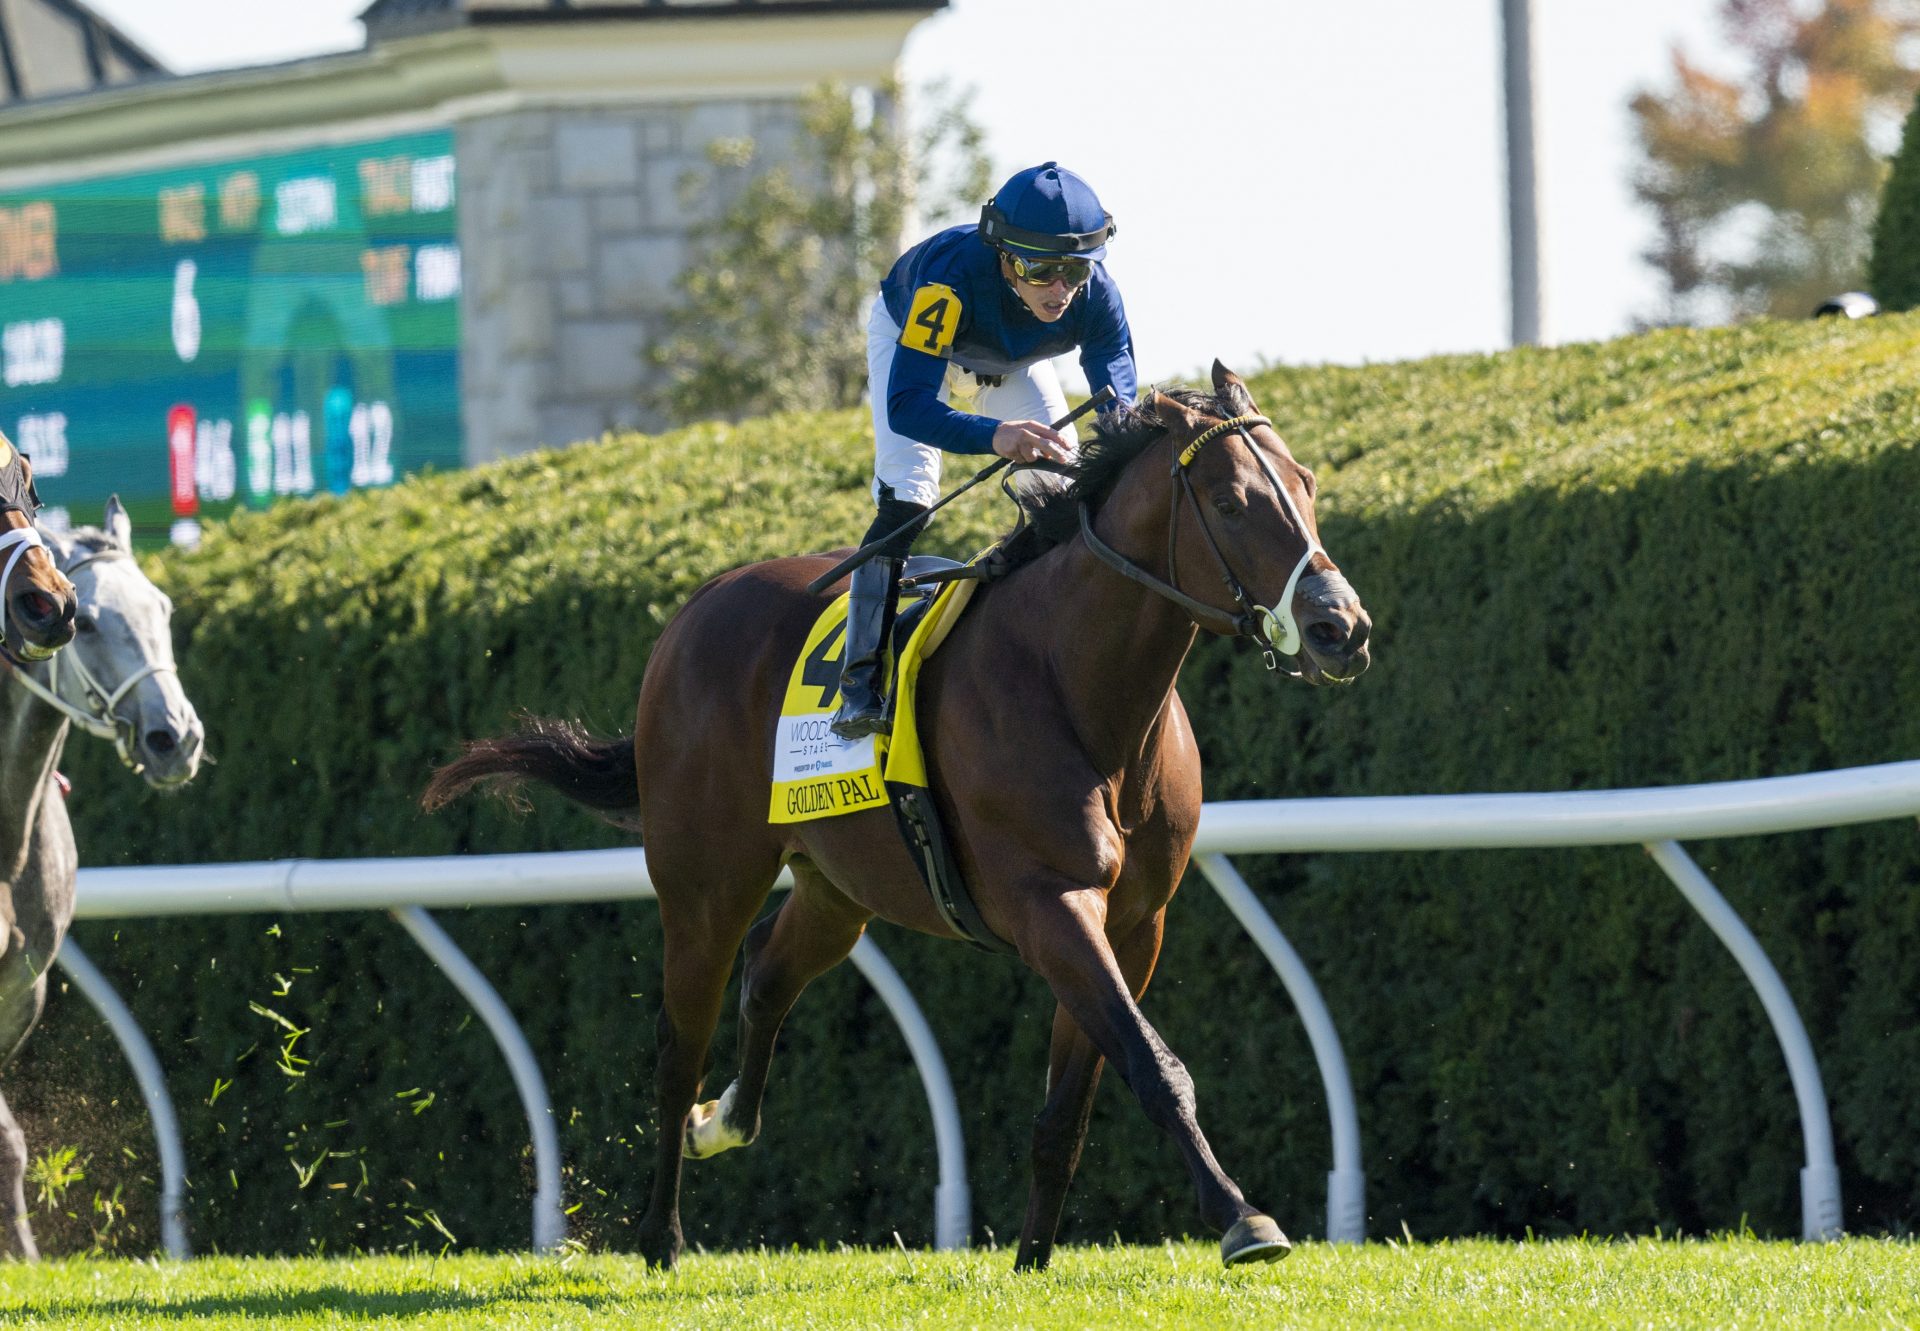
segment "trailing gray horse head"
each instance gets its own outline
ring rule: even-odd
[[[178,681],[171,637],[172,602],[142,571],[131,547],[131,523],[116,495],[106,503],[104,526],[45,535],[58,567],[74,585],[78,601],[75,637],[69,649],[27,675],[30,687],[82,729],[114,743],[124,763],[156,789],[175,789],[193,778],[204,753],[204,727]]]

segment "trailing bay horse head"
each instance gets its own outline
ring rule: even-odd
[[[0,434],[0,657],[16,665],[46,659],[73,639],[76,602],[71,582],[56,568],[33,521],[40,505],[28,459]]]
[[[130,520],[116,495],[106,505],[104,527],[51,535],[47,540],[61,570],[71,581],[78,603],[73,646],[31,676],[29,687],[39,684],[44,699],[89,733],[112,742],[124,764],[156,790],[176,790],[194,777],[204,754],[204,727],[179,682],[171,635],[172,601],[143,571],[132,550]]]
[[[1112,1061],[1151,1122],[1177,1148],[1228,1265],[1283,1257],[1289,1240],[1225,1173],[1199,1127],[1192,1079],[1138,1006],[1159,958],[1167,907],[1185,871],[1202,807],[1201,758],[1175,682],[1199,630],[1247,637],[1310,683],[1350,682],[1368,666],[1370,619],[1318,539],[1313,479],[1253,404],[1242,381],[1216,364],[1213,393],[1163,392],[1102,420],[1062,490],[1035,505],[937,651],[920,666],[916,714],[932,799],[986,944],[1013,953],[1047,983],[1056,1000],[1043,1106],[1032,1130],[1032,1182],[1015,1265],[1029,1270],[1047,1265],[1103,1066]],[[767,817],[786,683],[826,602],[807,588],[842,561],[837,552],[756,563],[720,575],[695,592],[665,629],[646,663],[632,736],[599,741],[567,722],[541,719],[517,734],[474,742],[432,777],[422,801],[431,809],[480,784],[511,797],[518,782],[539,781],[643,834],[662,921],[664,978],[655,1085],[657,1123],[653,1193],[635,1240],[651,1261],[671,1265],[681,1250],[681,1165],[753,1141],[779,1027],[803,988],[850,953],[872,918],[947,939],[969,933],[932,900],[886,803],[807,822],[772,824]],[[700,1101],[705,1062],[736,956],[743,955],[738,1076],[716,1100]],[[760,914],[783,864],[796,886],[775,912]]]

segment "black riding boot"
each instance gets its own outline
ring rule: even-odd
[[[905,561],[880,555],[859,566],[852,575],[841,682],[841,704],[831,723],[831,730],[842,739],[855,740],[868,735],[891,733],[884,694],[889,639],[895,616],[898,586]]]

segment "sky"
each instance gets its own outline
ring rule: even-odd
[[[954,0],[910,33],[900,67],[910,89],[941,81],[972,92],[971,116],[985,128],[996,181],[1031,163],[1052,159],[1088,178],[1119,225],[1107,264],[1124,294],[1143,380],[1192,379],[1216,357],[1243,372],[1268,364],[1365,363],[1506,347],[1509,327],[1499,0]],[[1649,215],[1633,201],[1630,180],[1637,155],[1627,103],[1638,89],[1667,86],[1675,43],[1712,68],[1730,67],[1710,0],[1534,0],[1543,341],[1561,343],[1614,337],[1659,307],[1659,284],[1639,255],[1654,239]],[[181,73],[358,48],[365,0],[89,0],[96,9]]]

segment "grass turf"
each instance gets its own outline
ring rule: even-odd
[[[1905,1327],[1920,1323],[1920,1247],[1909,1241],[1855,1239],[1822,1246],[1725,1237],[1706,1241],[1441,1242],[1437,1244],[1303,1245],[1284,1263],[1224,1272],[1212,1244],[1061,1249],[1049,1273],[1015,1276],[1007,1252],[864,1251],[691,1254],[671,1277],[649,1272],[633,1257],[572,1253],[556,1259],[484,1255],[287,1259],[208,1258],[189,1263],[76,1259],[0,1269],[0,1324],[11,1328],[274,1327],[729,1327],[1103,1328],[1336,1327]]]

